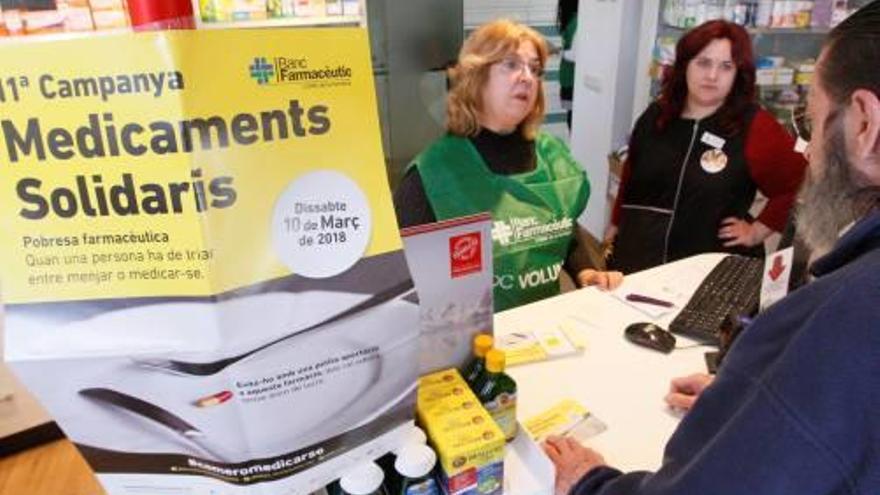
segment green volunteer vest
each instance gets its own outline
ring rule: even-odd
[[[559,274],[573,238],[576,219],[585,208],[589,194],[589,185],[584,170],[575,162],[566,145],[554,137],[540,132],[536,139],[537,164],[535,171],[508,176],[492,173],[469,139],[450,135],[440,138],[414,160],[429,201],[437,219],[442,220],[489,211],[493,218],[494,307],[499,311],[559,294]]]

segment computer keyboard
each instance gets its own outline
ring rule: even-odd
[[[719,344],[719,333],[728,315],[741,316],[751,316],[758,311],[764,261],[760,259],[734,255],[728,255],[720,261],[706,277],[681,311],[671,323],[669,328],[671,332],[691,337],[707,343]]]

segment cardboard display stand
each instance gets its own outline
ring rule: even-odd
[[[166,32],[0,47],[5,73],[0,92],[0,269],[6,306],[6,360],[81,451],[111,495],[178,490],[215,494],[304,493],[325,484],[356,460],[386,452],[399,428],[411,421],[417,370],[419,310],[410,296],[413,284],[404,258],[386,182],[366,32],[360,28],[285,31]]]
[[[479,333],[493,334],[493,309],[492,286],[493,271],[492,256],[491,217],[489,212],[475,215],[406,228],[401,231],[407,259],[418,293],[420,312],[419,374],[455,367],[462,368],[471,357],[473,337]]]

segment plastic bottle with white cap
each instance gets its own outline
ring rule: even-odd
[[[339,483],[342,493],[349,495],[386,495],[383,486],[384,474],[381,468],[375,462],[369,461],[358,465],[344,474],[340,479]]]
[[[417,426],[411,424],[411,427],[404,433],[398,446],[387,454],[379,458],[377,462],[385,474],[385,486],[387,491],[392,494],[398,492],[401,480],[394,466],[397,457],[401,450],[411,445],[424,445],[427,441],[427,437],[424,431]]]
[[[399,447],[393,451],[397,455],[400,450],[411,445],[424,445],[427,441],[427,437],[424,431],[419,426],[413,425],[406,433]]]
[[[439,495],[440,490],[433,476],[433,472],[436,461],[436,454],[431,448],[423,444],[411,444],[403,447],[397,451],[397,457],[395,463],[395,469],[400,475],[402,480],[400,484],[399,495]]]

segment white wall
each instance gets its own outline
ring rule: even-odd
[[[636,77],[632,121],[634,123],[651,101],[651,83],[649,73],[651,66],[658,28],[657,24],[660,10],[660,0],[641,0],[642,6],[641,25],[636,64]]]
[[[646,106],[650,82],[647,75],[656,32],[656,21],[660,0],[580,0],[577,39],[575,96],[572,133],[569,141],[575,157],[587,171],[591,184],[591,199],[580,222],[596,236],[601,238],[608,216],[609,207],[606,200],[608,174],[607,155],[626,141],[634,120]],[[553,28],[558,0],[463,0],[465,30],[500,17],[511,18],[533,26],[544,32],[550,42],[559,45],[560,41]],[[558,100],[558,81],[545,81],[548,104],[548,122],[544,129],[567,139],[568,132]],[[548,71],[558,70],[558,56],[548,62]]]
[[[571,146],[574,156],[586,169],[590,179],[592,191],[590,201],[580,221],[594,235],[601,238],[607,220],[609,208],[606,199],[608,176],[607,154],[626,142],[633,120],[633,104],[636,85],[647,83],[637,72],[638,61],[642,43],[642,18],[643,2],[634,0],[581,0],[579,8],[573,124]]]

